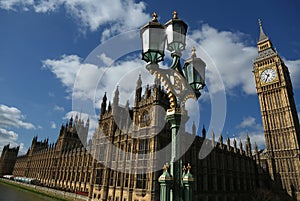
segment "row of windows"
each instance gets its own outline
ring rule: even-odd
[[[134,183],[133,181],[135,178],[135,188],[143,189],[147,189],[147,180],[148,182],[147,174],[137,174],[136,177],[127,173],[117,172],[111,170],[110,172],[109,179],[109,185],[112,186],[117,185],[115,186],[122,186],[122,184],[126,187],[134,187]],[[98,184],[102,185],[103,183],[103,169],[98,169],[96,175],[96,184]]]
[[[274,59],[269,59],[264,61],[259,63],[258,66],[259,67],[267,65],[269,65],[275,62]]]
[[[93,198],[96,199],[96,197],[99,201],[101,198],[101,194],[98,194],[98,196],[95,192]],[[108,201],[113,201],[112,196],[108,196]],[[116,196],[115,201],[122,201],[118,196]],[[146,201],[144,199],[140,200],[136,199],[133,200],[136,201]],[[123,201],[128,201],[127,200],[127,198],[123,198]]]

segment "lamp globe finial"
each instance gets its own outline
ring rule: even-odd
[[[178,15],[177,11],[173,11],[173,19],[178,19]]]
[[[156,12],[153,12],[152,17],[152,22],[157,22],[158,21],[157,18],[158,16]]]

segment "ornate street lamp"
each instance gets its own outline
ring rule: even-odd
[[[167,48],[171,53],[171,55],[173,59],[173,63],[171,67],[172,69],[176,69],[182,75],[183,75],[182,70],[180,63],[181,52],[185,49],[186,43],[186,35],[188,26],[187,25],[184,21],[178,18],[177,13],[175,10],[173,13],[173,18],[171,19],[165,24],[167,37]]]
[[[188,26],[185,22],[178,18],[176,10],[173,13],[173,18],[167,22],[163,27],[157,20],[157,14],[153,13],[153,20],[141,28],[142,48],[142,59],[147,62],[146,69],[160,77],[165,84],[170,102],[170,109],[167,110],[166,120],[170,123],[172,143],[172,148],[170,166],[170,174],[168,174],[168,168],[164,168],[164,172],[159,179],[161,187],[161,201],[192,201],[192,188],[191,188],[193,180],[192,175],[190,172],[190,165],[187,173],[182,173],[182,160],[175,161],[180,157],[181,144],[180,133],[178,136],[179,127],[187,121],[187,112],[184,108],[185,102],[188,98],[192,97],[198,99],[201,95],[200,91],[205,85],[205,63],[201,59],[196,57],[195,48],[193,48],[192,55],[184,64],[184,74],[180,62],[181,52],[185,50],[186,42],[186,35]],[[160,69],[158,63],[164,59],[164,54],[165,42],[167,39],[167,48],[171,53],[173,60],[173,62],[170,69]]]
[[[201,95],[200,90],[204,88],[205,84],[205,69],[206,65],[204,61],[199,58],[196,57],[195,48],[192,49],[192,54],[191,58],[185,61],[184,66],[184,71],[187,82],[188,82],[194,91],[197,98],[197,100],[200,96]]]
[[[146,61],[148,63],[153,63],[157,64],[158,62],[163,61],[164,57],[165,42],[166,38],[165,31],[165,27],[157,21],[157,15],[154,11],[153,15],[153,20],[148,23],[141,28],[142,48],[142,59]]]
[[[186,42],[185,44],[186,38],[187,28],[188,28],[187,24],[182,20],[178,18],[177,13],[175,10],[173,13],[173,18],[171,19],[165,24],[167,36],[167,49],[171,52],[180,52],[184,50],[185,50]]]

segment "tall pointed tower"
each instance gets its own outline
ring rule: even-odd
[[[294,99],[292,85],[288,69],[274,48],[271,41],[264,32],[262,26],[261,22],[259,19],[260,35],[257,43],[258,51],[258,55],[253,64],[253,70],[255,78],[257,92],[259,100],[266,143],[266,150],[267,168],[272,179],[280,183],[283,188],[296,200],[300,201],[300,158],[299,143],[300,135],[299,122]]]

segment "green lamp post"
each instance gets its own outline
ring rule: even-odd
[[[160,201],[192,201],[192,186],[193,178],[190,172],[190,165],[187,173],[182,172],[182,161],[180,156],[181,146],[180,147],[181,142],[180,135],[178,133],[180,125],[184,125],[188,118],[187,112],[184,108],[185,101],[190,97],[199,98],[201,94],[199,91],[205,86],[205,64],[201,59],[196,57],[195,50],[193,47],[192,57],[184,62],[184,73],[180,64],[181,52],[185,50],[186,42],[187,24],[182,20],[178,18],[176,10],[173,13],[173,18],[167,22],[164,26],[157,21],[157,14],[153,13],[153,17],[152,21],[148,23],[141,28],[142,47],[142,59],[147,62],[146,68],[152,73],[156,73],[158,77],[161,77],[164,82],[167,89],[170,102],[170,109],[167,110],[166,120],[170,123],[171,129],[171,150],[170,173],[168,171],[169,166],[165,166],[163,174],[160,176],[159,180],[161,188],[160,195]],[[167,48],[171,53],[173,61],[170,69],[160,69],[158,63],[164,59],[164,50],[166,40],[167,42]]]

